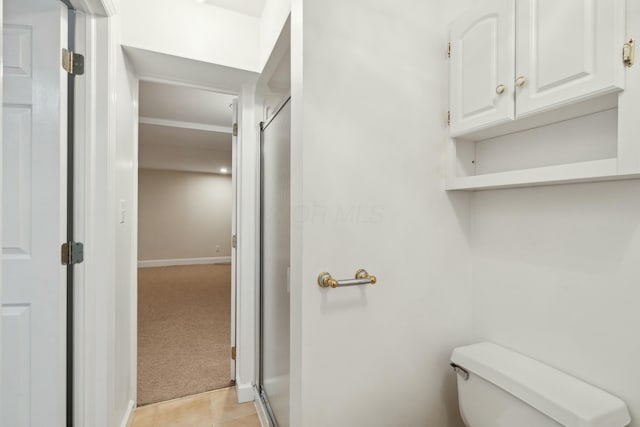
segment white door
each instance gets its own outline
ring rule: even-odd
[[[0,425],[9,427],[46,426],[65,426],[66,269],[61,265],[60,246],[66,235],[66,75],[61,66],[61,48],[67,44],[67,8],[58,0],[4,0],[3,55],[3,150],[2,257],[3,266],[2,315],[2,353]]]
[[[238,102],[237,98],[233,100],[232,109],[233,124],[232,141],[232,163],[231,167],[232,179],[232,237],[231,260],[231,344],[231,348],[236,348],[236,315],[237,293],[237,227],[238,205],[237,182],[238,173],[237,169],[238,127]],[[236,362],[235,357],[230,357],[230,380],[235,382],[236,376]]]
[[[577,101],[617,91],[624,87],[624,67],[621,53],[625,35],[624,0],[517,0],[517,24],[516,77],[520,86],[516,90],[517,117],[523,116]]]
[[[290,296],[288,278],[290,262],[290,158],[291,136],[291,104],[288,100],[278,113],[263,127],[261,148],[262,162],[261,251],[261,390],[279,427],[289,427],[290,353]]]
[[[450,112],[451,116],[450,133],[452,137],[513,120],[515,111],[513,92],[515,30],[514,26],[515,14],[514,0],[489,0],[482,3],[454,22],[450,28]]]

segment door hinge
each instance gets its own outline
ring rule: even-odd
[[[451,111],[448,111],[447,114],[447,126],[450,127],[451,123]]]
[[[232,237],[232,248],[237,248],[237,235],[234,234]]]
[[[625,66],[630,67],[634,65],[635,57],[635,43],[634,39],[630,39],[628,42],[623,45],[623,62]]]
[[[75,53],[66,49],[62,49],[62,66],[69,74],[76,75],[80,75],[84,74],[84,56],[80,54]]]
[[[232,132],[232,136],[238,136],[238,124],[236,123],[233,124]]]
[[[236,347],[234,346],[232,347],[231,348],[231,358],[232,360],[236,360]]]
[[[448,47],[447,54],[448,58],[451,58],[451,42],[448,42]]]
[[[67,242],[62,244],[61,251],[61,261],[62,265],[70,265],[82,263],[84,259],[84,250],[83,243],[77,242]]]

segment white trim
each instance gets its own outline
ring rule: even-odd
[[[147,74],[139,74],[138,77],[140,81],[163,84],[188,88],[194,89],[221,94],[230,95],[234,95],[236,96],[240,93],[236,90],[222,89],[211,86],[202,85],[191,83],[187,81],[170,79],[162,77],[158,77],[153,75]],[[127,45],[122,47],[128,52]]]
[[[121,427],[129,427],[131,423],[133,420],[133,414],[135,410],[135,402],[132,400],[130,400],[123,418],[120,424]]]
[[[254,386],[250,382],[245,384],[236,384],[236,391],[238,403],[244,403],[254,401],[255,394],[254,391]]]
[[[115,4],[113,0],[71,0],[71,3],[77,11],[81,11],[86,13],[91,16],[112,16],[116,14],[116,8]]]
[[[161,126],[179,128],[198,130],[231,134],[233,128],[222,126],[200,123],[171,120],[148,117],[139,117],[139,124],[144,124]]]
[[[226,256],[222,257],[213,257],[191,258],[169,259],[145,260],[138,260],[138,268],[160,267],[169,266],[194,265],[211,264],[227,264],[231,263],[231,256]]]
[[[267,411],[263,401],[260,396],[260,394],[256,386],[253,390],[254,392],[254,404],[262,427],[272,427],[271,423],[267,414]]]

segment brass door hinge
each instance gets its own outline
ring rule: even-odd
[[[451,113],[449,110],[447,113],[447,126],[450,127],[451,123]]]
[[[76,75],[84,75],[84,56],[80,54],[75,53],[66,49],[62,49],[62,66],[69,74]]]
[[[635,57],[635,43],[634,39],[630,39],[628,42],[623,45],[623,62],[625,66],[630,67],[634,65]]]
[[[237,248],[237,235],[234,234],[232,237],[232,248]]]
[[[232,360],[236,360],[236,347],[234,346],[232,347],[231,348],[231,358]]]
[[[451,58],[451,42],[448,42],[448,47],[447,54],[448,58]]]
[[[62,244],[61,251],[61,261],[62,265],[69,265],[78,264],[83,262],[84,255],[84,251],[83,244],[78,242],[67,242]]]
[[[232,132],[232,136],[238,136],[238,124],[236,123],[233,124]]]

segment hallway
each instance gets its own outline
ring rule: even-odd
[[[145,268],[139,268],[138,385],[138,405],[145,405],[227,387],[231,378],[229,358],[230,354],[230,264],[214,264]]]

